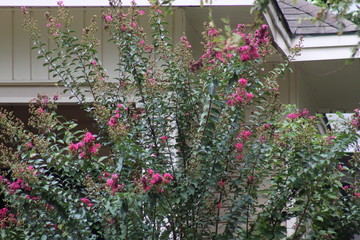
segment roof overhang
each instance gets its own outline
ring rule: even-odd
[[[341,35],[335,34],[330,34],[324,35],[320,34],[312,35],[303,35],[303,39],[301,55],[296,57],[293,62],[301,61],[334,60],[339,59],[347,59],[351,58],[353,49],[356,47],[360,40],[359,36],[355,32]],[[281,19],[275,5],[274,1],[271,2],[267,11],[265,11],[264,16],[271,30],[274,41],[277,46],[282,53],[287,56],[290,54],[291,49],[295,47],[300,41],[300,35],[291,36],[284,23]],[[360,58],[360,54],[358,52],[353,58]]]
[[[21,0],[23,1],[15,0],[8,0],[4,2],[0,2],[0,7],[19,7],[23,6],[36,7],[57,7],[57,0]],[[63,0],[64,5],[67,7],[109,7],[109,0]],[[204,0],[204,5],[219,6],[252,6],[255,0],[240,0],[242,1],[234,0],[207,0],[209,1]],[[172,4],[174,6],[200,6],[200,0],[174,0]],[[149,0],[135,0],[136,4],[139,6],[150,6]],[[123,6],[131,6],[132,0],[123,0],[122,3]]]

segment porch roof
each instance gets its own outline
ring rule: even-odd
[[[356,32],[356,25],[352,22],[346,19],[342,18],[338,18],[335,14],[328,12],[324,12],[321,8],[314,5],[304,0],[296,0],[295,2],[292,0],[277,0],[276,2],[282,18],[291,36],[298,35],[303,35],[326,34],[336,34],[340,32],[345,33],[351,33]],[[318,15],[323,12],[323,17]]]

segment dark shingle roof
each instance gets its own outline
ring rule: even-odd
[[[304,0],[276,0],[277,3],[282,16],[284,19],[289,31],[293,35],[301,35],[324,34],[336,34],[339,32],[347,33],[346,32],[356,32],[356,25],[352,22],[345,19],[337,19],[335,14],[329,13],[324,17],[320,20],[314,21],[313,20],[322,9]]]

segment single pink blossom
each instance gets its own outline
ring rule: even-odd
[[[219,181],[218,185],[222,188],[222,186],[223,188],[226,182],[225,180],[220,180],[222,181]]]
[[[243,144],[242,143],[239,143],[235,144],[235,147],[236,151],[241,152],[243,149]]]
[[[110,178],[106,180],[106,184],[111,187],[113,187],[115,182],[112,178]]]
[[[141,15],[144,15],[145,14],[144,11],[140,10],[137,12]]]
[[[247,81],[246,79],[242,78],[241,77],[238,81],[238,83],[242,86],[246,86],[248,82]]]
[[[287,118],[292,119],[292,120],[297,118],[298,116],[298,114],[296,113],[291,113],[287,115]]]
[[[148,175],[153,175],[154,174],[154,170],[152,169],[148,169],[147,171]]]
[[[24,6],[22,6],[21,9],[22,13],[25,14],[27,13],[27,8]]]
[[[25,144],[26,148],[30,149],[35,147],[34,146],[31,142],[26,142]]]
[[[172,175],[170,173],[166,173],[163,175],[164,181],[164,183],[168,183],[172,180],[174,179]]]
[[[152,176],[152,180],[149,182],[153,185],[161,184],[163,180],[163,177],[160,175],[162,174],[156,173]]]
[[[44,112],[43,108],[40,107],[38,110],[38,115],[40,115]]]
[[[108,120],[108,125],[112,127],[116,125],[116,121],[117,122],[115,118],[111,117],[109,121]]]
[[[168,140],[168,137],[166,136],[161,136],[160,139],[163,143],[164,142]]]
[[[216,29],[212,28],[208,30],[208,35],[211,36],[217,36],[218,35],[218,31]]]
[[[246,96],[248,101],[249,101],[255,96],[251,93],[245,93]]]
[[[306,117],[309,113],[310,112],[306,109],[303,109],[298,113],[298,117]]]
[[[86,198],[81,198],[80,201],[85,204],[89,204],[90,202],[90,200]]]
[[[238,138],[241,138],[245,140],[248,140],[249,136],[250,138],[251,132],[246,130],[244,131],[243,131],[239,134]]]
[[[90,143],[95,140],[95,137],[91,134],[93,133],[87,132],[86,132],[84,136],[83,141],[85,143]]]
[[[73,152],[76,152],[79,148],[78,144],[75,144],[71,142],[69,146],[68,147],[69,150]]]
[[[106,22],[109,22],[113,20],[112,16],[110,15],[105,15],[104,17]]]
[[[90,63],[91,64],[94,66],[98,65],[97,64],[96,60],[91,60]]]
[[[61,26],[61,23],[57,23],[56,26],[58,28],[62,27]]]
[[[59,1],[58,0],[57,5],[62,6],[64,6],[63,1]]]
[[[95,145],[91,146],[89,150],[91,154],[96,154],[101,146],[101,144],[93,144]]]

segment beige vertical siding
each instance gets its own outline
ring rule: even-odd
[[[20,8],[0,8],[0,103],[26,103],[38,93],[53,95],[61,93],[62,89],[55,86],[56,80],[48,72],[48,68],[43,66],[43,59],[37,60],[38,55],[37,50],[31,50],[33,44],[29,37],[28,33],[22,29],[23,17]],[[101,27],[101,15],[105,8],[71,8],[70,13],[74,18],[73,25],[73,29],[77,31],[76,36],[80,37],[83,28],[88,25],[92,17],[96,15],[98,19],[96,36],[101,41],[101,45],[98,49],[98,56],[103,65],[111,78],[117,77],[115,70],[118,62],[117,49],[112,43],[108,42],[109,36],[107,32]],[[172,34],[174,41],[177,41],[185,30],[184,17],[184,10],[179,8],[175,10],[174,15],[168,18],[169,25],[169,30]],[[47,29],[44,13],[47,11],[56,15],[56,8],[33,8],[29,10],[34,18],[38,20],[39,24],[39,29],[44,33],[41,40],[47,44],[52,44],[47,41],[46,35]],[[150,33],[149,18],[144,16],[140,18],[140,24],[143,26],[146,33]],[[69,98],[65,97],[60,100],[68,103]],[[143,10],[147,13],[149,10],[145,8]]]

